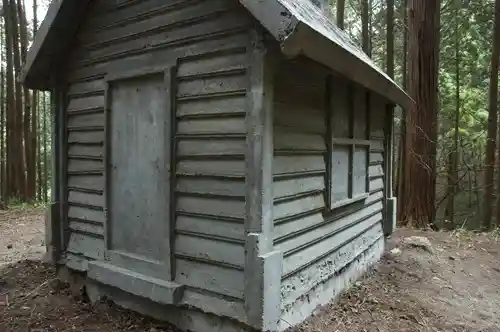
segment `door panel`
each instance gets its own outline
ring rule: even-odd
[[[108,241],[109,257],[113,262],[126,268],[165,279],[170,279],[169,270],[170,253],[169,244],[169,227],[170,159],[169,148],[170,142],[168,93],[164,74],[160,73],[110,82],[108,92],[108,100],[110,111],[110,119],[108,134],[110,142],[108,160],[109,183],[108,206],[110,212],[108,233],[109,237]]]

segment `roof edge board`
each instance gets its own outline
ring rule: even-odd
[[[24,84],[27,80],[31,70],[43,46],[57,16],[63,4],[64,0],[53,0],[50,4],[45,17],[37,32],[36,37],[27,54],[26,59],[20,74],[19,78],[20,82]]]
[[[392,80],[386,77],[376,70],[368,66],[365,62],[348,51],[325,37],[304,23],[300,23],[296,28],[294,35],[287,39],[282,45],[282,51],[288,57],[295,57],[302,54],[307,57],[323,65],[368,89],[373,91],[390,100],[394,103],[406,109],[408,109],[413,103],[413,99]]]
[[[278,1],[274,0],[239,0],[240,3],[256,18],[277,41],[281,43],[293,34],[299,22],[295,16],[285,7]],[[275,18],[277,17],[281,18],[278,20]]]

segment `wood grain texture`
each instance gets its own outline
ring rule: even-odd
[[[314,70],[304,64],[291,69],[291,62],[281,68],[278,77],[282,78],[275,89],[276,103],[274,122],[274,214],[275,224],[273,232],[274,248],[282,252],[284,256],[281,293],[283,305],[292,303],[309,292],[320,283],[333,277],[345,266],[355,260],[368,247],[382,236],[383,203],[384,195],[384,157],[383,126],[384,122],[379,119],[383,114],[367,113],[366,94],[355,93],[354,108],[348,107],[347,89],[341,84],[328,85],[327,75],[322,69]],[[325,204],[325,196],[328,185],[327,174],[338,171],[338,167],[327,171],[327,146],[333,138],[348,138],[351,133],[347,129],[351,120],[355,118],[354,111],[359,119],[366,119],[369,114],[369,120],[353,124],[354,134],[369,145],[370,164],[366,165],[366,157],[363,162],[368,171],[366,179],[369,183],[370,193],[366,199],[330,211]],[[332,107],[332,121],[327,121],[327,107]],[[338,77],[331,82],[340,82]],[[335,262],[330,269],[330,262]]]
[[[175,141],[175,177],[180,179],[173,186],[175,209],[175,246],[171,249],[187,259],[175,259],[175,278],[200,292],[207,291],[243,300],[243,248],[245,204],[245,192],[246,108],[248,27],[251,21],[249,14],[234,1],[222,0],[207,2],[196,0],[179,0],[171,1],[147,0],[120,4],[97,0],[90,5],[87,19],[82,23],[68,58],[67,75],[69,103],[67,107],[69,132],[67,137],[68,143],[69,196],[72,236],[68,249],[77,257],[103,259],[102,227],[96,225],[103,221],[104,191],[104,177],[96,171],[103,169],[104,141],[105,76],[112,72],[134,69],[139,73],[176,65],[175,79],[176,107],[173,116],[177,124],[172,137]]]

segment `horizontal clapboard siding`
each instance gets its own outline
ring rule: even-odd
[[[246,62],[246,49],[208,55],[180,61],[177,71],[176,132],[176,174],[175,185],[176,207],[176,234],[175,239],[176,281],[198,289],[202,289],[243,300],[245,255],[244,249],[245,187],[246,115],[245,104],[246,91],[248,84]]]
[[[71,232],[68,247],[71,257],[79,261],[104,258],[104,204],[105,76],[123,69],[149,70],[178,64],[175,80],[176,99],[175,168],[175,182],[173,190],[175,209],[174,264],[175,280],[198,291],[203,290],[239,299],[243,299],[244,233],[245,162],[246,136],[245,110],[247,82],[246,69],[250,16],[236,1],[227,0],[117,1],[96,0],[92,2],[68,55],[67,74],[67,139],[68,225]]]
[[[278,74],[278,84],[275,88],[274,140],[274,162],[273,166],[274,178],[273,188],[274,196],[274,225],[273,236],[275,249],[283,253],[282,280],[281,293],[283,310],[305,295],[319,284],[333,277],[347,265],[372,246],[382,235],[382,222],[384,210],[384,149],[383,110],[372,110],[370,121],[370,149],[368,170],[369,182],[369,197],[363,201],[329,211],[325,203],[327,171],[327,136],[329,132],[327,125],[327,85],[326,75],[321,72],[293,69],[285,65]],[[335,91],[331,97],[335,99]]]

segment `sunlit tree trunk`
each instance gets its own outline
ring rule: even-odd
[[[488,132],[487,137],[485,163],[485,176],[484,183],[485,189],[483,201],[483,222],[482,227],[488,230],[492,228],[493,193],[494,187],[494,169],[496,162],[495,154],[497,134],[497,127],[498,117],[497,113],[498,95],[498,79],[500,48],[500,0],[496,0],[495,9],[494,34],[492,45],[492,52],[490,74],[489,101]]]
[[[397,167],[397,187],[396,194],[398,198],[398,213],[397,220],[403,220],[403,212],[405,185],[404,173],[405,168],[406,142],[406,132],[407,110],[403,109],[401,115],[400,132],[400,136]],[[402,67],[402,85],[405,90],[407,89],[407,64],[408,42],[408,27],[407,0],[404,0],[401,9],[403,20],[403,25],[402,29],[403,33],[403,52],[401,69]]]
[[[337,5],[337,25],[341,30],[345,29],[345,21],[344,23],[345,17],[345,0],[338,0]]]
[[[404,179],[406,181],[402,214],[404,222],[420,227],[425,227],[430,224],[434,226],[435,212],[436,148],[437,130],[438,88],[439,24],[439,14],[440,8],[439,1],[433,0],[409,0],[409,91],[415,103],[408,111],[406,130],[405,174]]]
[[[369,25],[369,4],[368,0],[363,0],[361,1],[362,11],[362,47],[364,52],[370,56],[370,46]]]
[[[454,135],[452,151],[450,151],[449,156],[447,195],[448,200],[445,215],[446,220],[445,227],[449,229],[453,229],[455,225],[455,197],[457,193],[459,177],[458,171],[459,147],[459,132],[460,110],[460,36],[459,31],[460,25],[459,16],[461,4],[460,0],[455,0],[456,4],[455,21],[456,21],[455,28],[455,105],[454,128]]]
[[[23,142],[23,135],[24,131],[23,120],[23,95],[22,91],[23,89],[21,83],[17,80],[15,80],[15,102],[16,124],[14,129],[16,136],[16,145],[14,149],[17,172],[17,176],[16,191],[17,195],[22,201],[26,201],[26,178]],[[16,77],[19,77],[21,68],[21,58],[19,34],[19,26],[17,16],[16,4],[14,0],[10,0],[11,22],[12,29],[11,34],[14,58],[14,69]]]

